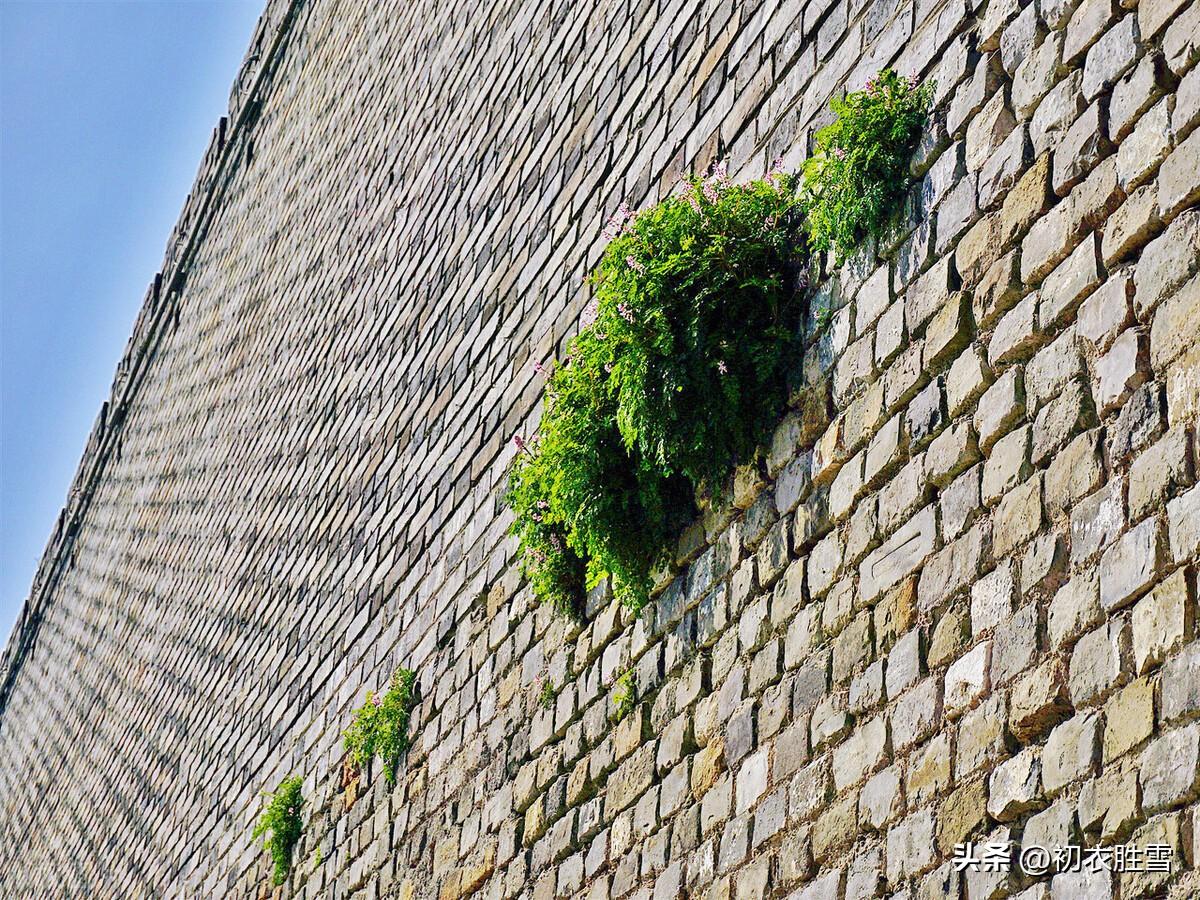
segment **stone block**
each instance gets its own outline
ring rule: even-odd
[[[944,706],[947,717],[956,717],[980,701],[990,689],[989,675],[992,646],[991,641],[983,641],[949,667],[945,673]]]
[[[931,676],[912,688],[892,705],[890,722],[893,745],[898,754],[927,738],[937,730],[942,714],[941,691],[941,677]]]
[[[1138,58],[1138,29],[1135,15],[1130,14],[1120,20],[1103,34],[1087,52],[1083,73],[1082,91],[1087,100],[1093,101],[1103,93],[1109,91],[1119,78]]]
[[[1011,822],[1038,808],[1041,804],[1041,766],[1038,748],[1028,748],[999,766],[991,773],[988,782],[987,813],[998,822]]]
[[[994,519],[992,535],[993,551],[997,558],[1003,558],[1022,545],[1040,530],[1043,520],[1042,491],[1042,474],[1038,473],[1007,493],[997,507]]]
[[[1182,489],[1192,485],[1194,478],[1191,439],[1188,431],[1184,427],[1176,426],[1138,456],[1130,467],[1129,478],[1129,510],[1131,519],[1135,521],[1162,505]]]
[[[996,693],[978,706],[963,715],[959,725],[954,763],[956,779],[961,780],[980,770],[992,766],[1007,755],[1006,740],[1008,714],[1004,694]]]
[[[990,573],[979,579],[971,588],[971,624],[973,636],[977,637],[991,631],[1012,614],[1015,590],[1015,578],[1012,563],[1006,561]]]
[[[1018,120],[1028,120],[1041,100],[1055,84],[1062,60],[1063,42],[1063,32],[1051,33],[1017,68],[1014,74],[1011,90],[1012,102]]]
[[[1124,202],[1110,218],[1104,233],[1102,251],[1103,264],[1110,270],[1123,261],[1131,257],[1160,232],[1163,226],[1156,183],[1142,185],[1131,192]]]
[[[968,409],[972,403],[981,396],[991,382],[991,373],[977,349],[969,346],[953,362],[947,375],[946,382],[947,405],[951,416],[956,417]]]
[[[1150,518],[1132,528],[1104,553],[1100,565],[1100,603],[1106,611],[1117,609],[1137,599],[1154,583],[1166,560],[1166,536],[1162,521],[1157,518]]]
[[[1025,425],[997,440],[983,466],[982,487],[983,502],[988,506],[992,506],[1007,492],[1022,482],[1031,474],[1030,458],[1031,426]]]
[[[1028,137],[1024,126],[1017,126],[991,154],[980,171],[977,189],[979,209],[987,211],[993,210],[1000,204],[1014,186],[1026,168],[1030,158]],[[1001,231],[1001,237],[1007,226],[1006,222]]]
[[[1116,466],[1121,465],[1152,443],[1166,430],[1166,412],[1161,384],[1152,382],[1144,384],[1133,392],[1108,430],[1108,445],[1110,461]]]
[[[1135,305],[1141,316],[1154,309],[1192,276],[1200,265],[1200,209],[1180,213],[1163,234],[1146,246],[1135,270]]]
[[[1200,792],[1200,722],[1163,733],[1148,744],[1141,754],[1141,777],[1144,812],[1149,815],[1177,807],[1196,799]]]
[[[1116,335],[1132,322],[1132,311],[1133,281],[1127,271],[1110,274],[1109,279],[1081,304],[1078,315],[1076,329],[1078,335],[1089,342],[1100,353],[1105,352]]]
[[[1005,372],[982,395],[973,420],[978,437],[980,449],[985,453],[989,452],[994,442],[1020,421],[1025,414],[1025,387],[1023,373],[1018,367]]]
[[[1094,493],[1080,501],[1071,512],[1071,558],[1074,565],[1082,564],[1112,544],[1124,529],[1126,522],[1125,485],[1121,479],[1114,478]]]
[[[1156,371],[1162,371],[1187,352],[1194,351],[1196,345],[1192,338],[1200,328],[1200,275],[1196,275],[1182,285],[1174,295],[1160,306],[1155,312],[1150,335],[1150,362]],[[1196,386],[1192,384],[1191,391],[1196,392]]]
[[[1037,739],[1071,715],[1072,711],[1067,695],[1066,681],[1056,660],[1050,658],[1016,681],[1010,691],[1011,703],[1010,727],[1015,737],[1024,743]]]
[[[1072,63],[1096,42],[1112,22],[1115,16],[1115,9],[1111,0],[1084,0],[1076,8],[1067,25],[1063,48],[1063,63]]]
[[[1105,707],[1105,729],[1102,742],[1103,762],[1105,766],[1132,750],[1150,737],[1154,729],[1154,687],[1148,679],[1142,678],[1126,686],[1111,697]]]
[[[1168,529],[1171,558],[1177,562],[1196,558],[1200,553],[1200,487],[1194,487],[1167,504]]]
[[[1132,133],[1121,142],[1116,155],[1117,176],[1119,185],[1127,194],[1151,180],[1171,151],[1171,136],[1169,122],[1169,98],[1164,98],[1140,118]],[[1160,216],[1164,205],[1159,202]]]
[[[1037,310],[1040,296],[1033,292],[1019,302],[999,320],[988,343],[988,363],[993,368],[1029,358],[1045,341],[1044,334],[1037,328]]]
[[[1034,422],[1031,458],[1035,466],[1044,466],[1079,433],[1097,424],[1092,399],[1082,379],[1077,378],[1061,385],[1058,389],[1038,412]]]
[[[1096,379],[1095,398],[1098,412],[1102,416],[1124,405],[1133,392],[1147,380],[1150,370],[1148,334],[1136,329],[1128,329],[1117,338],[1107,353],[1097,359],[1095,366]]]
[[[882,770],[867,780],[859,794],[859,820],[867,828],[878,831],[896,819],[903,809],[903,793],[899,768],[894,765]]]
[[[1132,617],[1132,644],[1135,673],[1143,674],[1160,665],[1171,655],[1195,636],[1195,605],[1185,569],[1179,569],[1163,580],[1147,595],[1134,606]]]
[[[1161,682],[1161,694],[1160,717],[1162,722],[1170,724],[1200,715],[1200,642],[1193,641],[1182,649],[1177,655],[1166,663]]]
[[[960,786],[941,802],[937,816],[937,837],[939,854],[945,856],[952,855],[956,845],[965,841],[978,832],[987,823],[987,779],[980,778]]]
[[[1057,649],[1068,645],[1102,621],[1104,612],[1099,603],[1099,584],[1097,572],[1092,568],[1077,573],[1058,590],[1051,600],[1047,612],[1047,627],[1051,647]]]
[[[935,822],[932,810],[919,810],[891,827],[888,831],[886,841],[887,878],[889,883],[895,885],[908,878],[922,873],[932,867],[936,857],[935,833]]]
[[[1072,509],[1078,501],[1099,487],[1104,479],[1104,466],[1101,431],[1091,430],[1077,436],[1069,442],[1063,450],[1052,457],[1045,475],[1045,502],[1047,515],[1053,520]],[[1054,404],[1049,404],[1045,409],[1049,411]]]
[[[1034,151],[1037,155],[1056,150],[1070,127],[1087,108],[1088,103],[1082,92],[1082,71],[1075,70],[1059,81],[1040,102],[1030,121],[1030,135]]]
[[[1005,198],[1001,209],[1003,225],[1003,238],[1006,243],[1024,234],[1034,222],[1046,212],[1050,204],[1050,175],[1051,153],[1040,153],[1037,159],[1021,177]],[[981,320],[981,325],[986,326]]]
[[[1068,128],[1054,154],[1054,167],[1052,175],[1052,188],[1062,198],[1091,171],[1099,161],[1113,151],[1107,135],[1107,123],[1103,114],[1103,106],[1098,102],[1094,102]],[[1084,0],[1084,3],[1107,2],[1107,0]]]
[[[1128,620],[1119,616],[1079,638],[1071,654],[1069,670],[1069,684],[1072,703],[1077,708],[1101,702],[1128,674],[1127,662],[1130,654],[1130,632]]]
[[[952,756],[948,735],[943,733],[934,738],[913,753],[905,774],[905,794],[911,808],[916,809],[932,805],[935,801],[943,796],[951,782],[951,766]]]
[[[1099,743],[1101,715],[1096,712],[1078,714],[1055,727],[1048,737],[1042,756],[1042,767],[1043,783],[1048,796],[1054,797],[1068,785],[1094,774],[1100,753]]]

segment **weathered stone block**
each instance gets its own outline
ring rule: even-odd
[[[1130,652],[1130,632],[1128,620],[1122,617],[1114,619],[1080,638],[1073,649],[1070,660],[1069,681],[1072,702],[1077,708],[1101,701],[1128,673],[1127,663]]]
[[[1093,774],[1099,759],[1100,714],[1095,712],[1079,714],[1057,726],[1049,735],[1042,756],[1043,783],[1047,794],[1053,798],[1068,784]]]
[[[1176,807],[1195,799],[1200,793],[1200,723],[1166,732],[1149,743],[1141,755],[1143,810],[1149,815]]]
[[[989,777],[988,786],[987,813],[995,820],[1001,822],[1010,822],[1039,807],[1041,798],[1041,766],[1038,748],[1028,748],[996,768]]]
[[[1134,601],[1154,583],[1165,562],[1166,550],[1166,536],[1161,519],[1151,518],[1132,528],[1115,544],[1105,552],[1100,565],[1100,603],[1105,610],[1113,610]]]

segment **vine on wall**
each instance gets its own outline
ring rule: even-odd
[[[576,616],[585,591],[609,576],[615,595],[634,612],[648,600],[654,571],[667,562],[672,539],[694,515],[696,493],[716,494],[732,467],[751,458],[782,413],[786,398],[785,371],[800,348],[806,279],[815,253],[833,248],[840,258],[865,236],[880,233],[907,186],[906,166],[927,115],[932,88],[885,70],[862,90],[832,104],[838,119],[816,135],[816,151],[800,178],[778,171],[745,185],[731,184],[721,164],[706,178],[688,178],[679,192],[636,215],[623,204],[604,232],[610,242],[590,280],[595,293],[579,332],[548,376],[542,422],[536,436],[513,438],[518,450],[506,493],[523,568],[539,601]]]
[[[385,775],[389,784],[395,784],[396,770],[400,758],[409,746],[408,723],[416,697],[416,676],[414,670],[401,668],[396,670],[387,691],[381,694],[368,690],[365,704],[356,711],[351,725],[344,733],[344,745],[351,763],[358,768],[364,766],[376,755],[383,761]]]
[[[264,846],[270,854],[273,864],[273,879],[275,884],[282,884],[286,880],[291,867],[293,852],[302,830],[302,822],[300,812],[303,801],[301,789],[303,779],[299,776],[293,776],[283,780],[274,794],[270,794],[267,805],[253,831],[254,838],[266,835]]]

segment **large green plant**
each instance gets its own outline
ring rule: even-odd
[[[814,155],[805,163],[802,193],[812,248],[819,251],[834,249],[841,260],[864,238],[881,234],[897,201],[903,196],[909,184],[908,163],[926,121],[932,93],[932,83],[919,85],[915,78],[906,78],[886,69],[868,83],[865,89],[831,101],[836,120],[816,133]]]
[[[595,296],[582,330],[569,345],[566,357],[550,375],[540,434],[528,442],[517,438],[519,453],[507,490],[526,570],[539,597],[572,610],[587,585],[611,574],[615,591],[628,606],[638,608],[648,596],[650,574],[676,528],[691,514],[695,488],[716,485],[735,463],[748,458],[781,411],[785,397],[784,370],[798,339],[802,302],[796,289],[798,206],[793,178],[780,174],[746,185],[732,185],[720,168],[707,178],[687,180],[682,191],[638,216],[623,209],[609,226],[610,242],[592,279]]]
[[[735,464],[750,459],[783,410],[786,370],[796,357],[804,302],[797,287],[806,275],[809,249],[846,248],[866,234],[877,233],[907,184],[904,170],[928,108],[928,91],[885,71],[864,91],[834,103],[840,119],[818,135],[818,157],[804,168],[804,185],[779,171],[747,185],[731,185],[722,166],[706,178],[687,178],[680,191],[638,215],[623,205],[604,232],[610,241],[591,280],[594,291],[580,330],[548,377],[542,421],[537,435],[513,438],[518,450],[506,492],[523,567],[539,600],[576,614],[586,589],[609,575],[616,596],[635,611],[648,599],[653,573],[682,525],[694,514],[696,490],[716,491]]]

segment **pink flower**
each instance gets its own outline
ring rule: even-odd
[[[727,181],[727,161],[721,160],[714,164],[712,168],[712,180],[719,182]]]
[[[633,323],[634,319],[633,313],[625,302],[619,302],[617,308],[619,313],[628,323]]]
[[[874,94],[876,90],[877,84],[876,80],[874,78],[867,80],[866,87],[866,91],[870,94]]]
[[[644,274],[646,270],[645,266],[632,255],[627,255],[625,259],[626,262],[629,267],[639,274]]]
[[[535,504],[538,509],[547,509],[549,505],[547,500],[543,499],[539,499]]]
[[[846,158],[846,152],[844,148],[839,147],[835,147],[832,152],[834,156],[840,160]]]
[[[593,299],[585,307],[581,314],[581,326],[585,328],[591,326],[596,320],[598,316],[598,305],[597,301]]]
[[[543,375],[547,374],[546,368],[539,362],[534,361],[533,365],[533,369],[535,373]]]
[[[701,187],[702,193],[707,201],[714,204],[718,202],[719,198],[719,192],[711,181],[705,181]]]
[[[631,228],[634,215],[627,203],[623,201],[608,222],[603,230],[602,235],[606,240],[610,240],[625,231]]]
[[[917,75],[915,73],[908,76],[908,85],[910,89],[916,89],[919,83]]]
[[[372,702],[375,707],[381,706],[382,701],[380,695],[376,694],[372,696]]]
[[[612,363],[605,363],[603,368],[606,373],[611,373],[612,369]]]
[[[689,191],[687,194],[687,201],[695,213],[701,214],[702,210],[698,199],[693,192]]]
[[[722,375],[728,374],[728,369],[726,364],[724,360],[718,360],[717,366],[718,372]]]
[[[518,451],[525,451],[527,448],[527,442],[518,434],[514,434],[513,439],[513,443]]]

